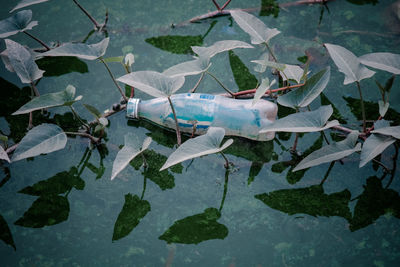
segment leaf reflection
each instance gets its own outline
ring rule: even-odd
[[[11,246],[16,250],[16,247],[10,230],[7,223],[1,214],[0,215],[0,239],[4,241],[7,244]]]
[[[203,43],[203,38],[201,35],[191,36],[165,35],[167,36],[161,36],[145,39],[146,42],[158,48],[172,53],[179,54],[186,54],[193,53],[190,46],[201,46]]]
[[[40,69],[45,70],[44,76],[46,77],[55,76],[59,76],[73,72],[84,73],[88,73],[88,67],[86,63],[75,57],[45,57],[36,61]]]

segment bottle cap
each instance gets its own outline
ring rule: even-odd
[[[126,116],[130,118],[138,119],[139,118],[138,113],[138,108],[140,100],[141,99],[135,98],[129,98],[127,105],[127,112]]]

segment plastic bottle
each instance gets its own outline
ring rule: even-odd
[[[252,106],[252,99],[248,100],[239,100],[217,95],[190,93],[180,94],[172,95],[171,98],[176,114],[180,130],[187,133],[204,134],[210,126],[221,127],[225,129],[227,135],[239,136],[255,140],[264,141],[274,139],[274,132],[269,133],[259,134],[260,130],[275,120],[277,113],[277,104],[261,99]],[[127,105],[127,117],[139,119],[144,118],[160,125],[173,129],[176,127],[171,107],[166,97],[161,97],[148,100],[141,100],[137,98],[130,98]]]

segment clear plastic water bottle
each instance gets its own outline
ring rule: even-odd
[[[179,127],[182,132],[198,134],[204,134],[210,126],[217,127],[221,127],[225,129],[226,135],[239,136],[255,140],[264,141],[270,140],[274,138],[274,132],[261,134],[258,132],[267,125],[275,121],[277,113],[277,104],[261,99],[252,106],[252,99],[248,100],[239,100],[217,95],[190,93],[185,94],[177,94],[171,96],[171,100],[175,109]],[[137,119],[144,118],[160,125],[173,129],[176,127],[172,110],[166,97],[143,100],[135,98],[130,98],[127,105],[127,117]]]

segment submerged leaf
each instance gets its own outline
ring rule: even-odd
[[[234,10],[229,12],[236,22],[244,31],[250,35],[252,44],[257,44],[266,43],[275,36],[280,33],[276,28],[272,29],[268,28],[261,20],[254,16],[250,14],[240,10]]]
[[[137,136],[131,133],[129,133],[124,136],[124,147],[118,152],[113,164],[111,179],[112,180],[128,165],[131,160],[148,148],[152,140],[149,136],[142,143],[138,140]]]
[[[382,70],[393,73],[394,74],[400,74],[400,55],[398,54],[389,53],[383,52],[385,53],[372,53],[361,56],[359,59],[361,63],[370,67]]]
[[[283,64],[268,60],[268,54],[266,53],[262,56],[267,58],[256,60],[255,60],[250,61],[259,65],[261,71],[258,72],[264,72],[268,66],[275,69],[279,71],[283,71],[286,67],[286,66],[287,65]]]
[[[286,94],[282,95],[278,97],[278,103],[281,105],[293,108],[295,109],[301,107],[305,107],[309,105],[325,88],[329,81],[330,77],[330,69],[329,67],[326,69],[321,71],[314,75],[306,81],[305,85],[297,89]]]
[[[93,106],[88,104],[83,104],[84,107],[97,119],[99,119],[101,117],[101,113]]]
[[[17,73],[22,83],[31,83],[43,76],[44,71],[40,70],[34,60],[32,55],[26,48],[19,44],[9,39],[6,39],[5,42],[6,43],[8,59],[11,65],[13,70]]]
[[[193,36],[185,36],[169,35],[165,35],[167,36],[162,36],[149,38],[144,41],[158,48],[172,53],[179,54],[187,54],[191,53],[191,46],[202,45],[203,43],[203,38],[201,35]]]
[[[378,134],[373,134],[367,138],[363,145],[360,158],[360,162],[359,166],[360,168],[380,154],[389,146],[396,141],[396,139],[389,136],[382,135]]]
[[[309,132],[320,131],[339,125],[339,121],[335,120],[327,122],[329,118],[333,112],[332,105],[322,106],[318,109],[314,111],[306,112],[302,112],[289,115],[281,119],[277,120],[261,130],[260,133],[273,132]]]
[[[206,155],[220,152],[232,144],[233,140],[231,139],[227,140],[221,147],[220,145],[225,134],[225,130],[223,128],[215,127],[210,127],[205,135],[202,135],[195,138],[190,139],[185,142],[180,146],[170,155],[168,159],[165,163],[160,170],[161,171],[186,160]]]
[[[74,72],[83,73],[88,73],[89,71],[87,64],[83,61],[75,57],[45,57],[35,61],[40,69],[45,70],[44,77],[55,76],[59,76],[70,73]]]
[[[325,48],[326,47],[332,59],[338,68],[340,72],[344,73],[345,77],[344,84],[349,84],[355,82],[359,82],[363,79],[372,77],[376,73],[370,70],[361,64],[360,60],[350,51],[343,47],[338,45],[329,44],[325,44]]]
[[[23,138],[16,149],[11,160],[14,162],[23,159],[36,156],[42,154],[49,153],[58,150],[62,149],[65,147],[67,140],[67,136],[60,127],[54,124],[45,124],[45,123],[31,129]]]
[[[107,48],[109,43],[109,38],[106,38],[98,43],[93,44],[89,45],[81,43],[67,43],[39,55],[44,56],[50,56],[54,57],[67,56],[74,56],[83,59],[89,60],[93,60],[97,59],[105,54]]]
[[[175,92],[181,88],[184,83],[185,79],[183,76],[175,76],[171,77],[159,72],[151,71],[139,71],[130,73],[118,78],[117,81],[127,84],[136,88],[152,96],[157,97],[164,97],[171,96]]]
[[[32,5],[40,3],[50,1],[48,0],[22,0],[9,12],[11,13],[16,10],[19,9]]]
[[[70,106],[75,102],[79,100],[79,98],[74,98],[76,89],[73,85],[68,85],[64,91],[42,95],[34,98],[30,101],[24,105],[11,115],[17,115],[29,113],[33,111],[48,108],[60,106]]]
[[[292,171],[296,171],[315,166],[325,163],[330,162],[341,159],[353,153],[361,150],[361,145],[359,142],[355,147],[358,137],[359,132],[353,132],[348,135],[346,139],[342,141],[333,143],[311,153],[298,164]]]
[[[38,25],[38,21],[31,21],[32,17],[32,11],[30,10],[23,10],[4,20],[0,20],[0,38],[5,38],[23,31],[32,29],[34,26]]]

